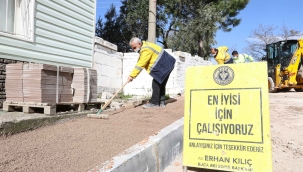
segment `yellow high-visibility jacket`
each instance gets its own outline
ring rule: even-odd
[[[228,47],[226,46],[222,46],[217,48],[218,50],[217,55],[216,53],[215,60],[216,60],[218,64],[223,64],[228,61],[229,61],[231,57],[230,56],[227,51],[228,51]]]
[[[170,73],[173,70],[176,59],[173,57],[165,51],[159,46],[153,43],[143,41],[143,44],[140,51],[140,56],[136,65],[130,75],[131,77],[136,78],[143,69],[145,68],[148,73],[159,83],[161,84],[163,81]]]

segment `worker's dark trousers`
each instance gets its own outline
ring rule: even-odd
[[[154,79],[153,78],[152,85],[152,90],[153,88],[152,96],[150,102],[151,103],[157,105],[161,104],[160,103],[160,101],[165,101],[165,96],[166,86],[170,73],[164,80],[161,84],[159,83]]]
[[[226,62],[223,64],[233,64],[233,60],[231,56],[230,59]]]

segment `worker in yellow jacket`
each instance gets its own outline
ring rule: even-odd
[[[152,108],[165,107],[165,96],[166,84],[168,80],[170,74],[174,67],[176,59],[170,55],[159,46],[153,43],[143,41],[143,44],[139,38],[132,38],[129,44],[134,51],[140,54],[138,61],[135,67],[128,77],[128,81],[130,82],[139,75],[140,72],[144,69],[153,77],[152,86],[153,91],[152,96],[148,104],[143,105],[143,108]]]
[[[228,53],[227,50],[228,52],[228,47],[226,46],[222,46],[217,48],[212,48],[210,49],[211,55],[211,56],[215,58],[215,59],[219,65],[222,64],[231,64],[233,63],[233,59],[231,57]]]

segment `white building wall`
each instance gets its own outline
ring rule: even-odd
[[[139,53],[126,53],[122,54],[117,52],[117,46],[95,36],[95,42],[93,64],[93,69],[97,70],[98,76],[98,94],[102,93],[103,91],[107,91],[113,93],[119,89],[126,81],[129,75],[134,68],[137,62],[139,57]],[[201,58],[196,56],[194,58],[191,54],[184,52],[178,51],[173,53],[171,49],[166,49],[166,51],[173,56],[176,60],[175,66],[173,71],[171,72],[170,77],[166,86],[166,93],[172,95],[179,94],[179,93],[183,94],[185,87],[185,76],[186,68],[190,66],[203,66],[213,64],[209,61],[205,61]],[[142,70],[139,76],[125,86],[123,91],[125,95],[134,95],[146,97],[151,96],[152,92],[152,77],[145,71],[147,70]]]
[[[102,38],[95,37],[94,57],[93,60],[93,69],[97,70],[98,80],[98,92],[99,94],[103,92],[104,91],[112,92],[112,93],[119,89],[122,85],[122,60],[123,54],[117,52],[117,46],[101,39]]]
[[[167,87],[169,89],[169,93],[172,94],[180,93],[183,94],[185,90],[185,79],[186,69],[187,67],[196,66],[203,66],[212,65],[212,62],[208,61],[206,61],[202,58],[198,56],[191,56],[191,54],[189,53],[178,51],[177,52],[173,52],[174,56],[176,59],[175,71],[173,74],[175,78],[173,86],[173,88]]]

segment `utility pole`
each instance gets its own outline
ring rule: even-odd
[[[149,0],[149,13],[148,30],[148,42],[156,43],[156,0]]]

